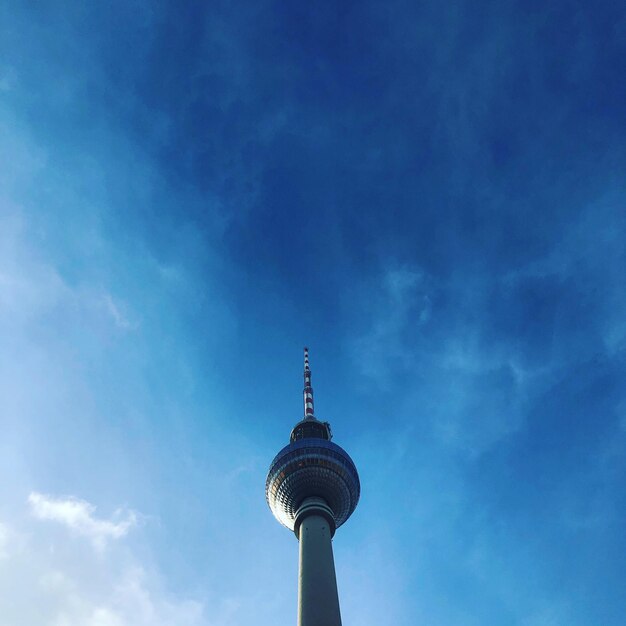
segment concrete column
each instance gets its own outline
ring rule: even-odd
[[[307,498],[300,507],[297,513],[295,530],[300,542],[299,549],[298,620],[298,626],[341,626],[341,620],[331,540],[335,530],[334,518],[331,510],[323,499],[317,498]]]

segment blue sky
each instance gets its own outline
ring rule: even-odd
[[[626,10],[621,2],[318,2],[313,4],[268,2],[7,2],[0,9],[0,423],[0,611],[6,626],[223,626],[295,623],[297,543],[271,516],[263,496],[266,469],[301,414],[302,346],[310,346],[317,415],[332,422],[336,442],[349,450],[362,476],[362,500],[334,543],[344,624],[448,626],[619,626],[626,611],[626,495]]]

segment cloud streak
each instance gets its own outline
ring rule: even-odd
[[[130,530],[137,525],[138,516],[134,511],[116,511],[112,519],[102,519],[95,516],[96,507],[85,501],[74,497],[56,498],[33,491],[28,498],[32,513],[37,519],[58,522],[73,531],[88,538],[98,550],[104,550],[108,541],[119,539],[127,535]]]

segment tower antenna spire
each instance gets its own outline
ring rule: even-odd
[[[304,388],[303,392],[304,400],[304,419],[315,419],[314,412],[313,389],[311,385],[311,371],[309,365],[308,347],[304,347]]]

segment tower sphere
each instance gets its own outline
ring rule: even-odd
[[[321,498],[327,503],[333,514],[335,528],[343,524],[355,510],[360,496],[360,482],[356,468],[350,456],[339,446],[322,437],[308,437],[294,441],[282,449],[271,463],[266,482],[266,499],[273,514],[279,522],[291,530],[296,530],[296,515],[301,504],[308,498],[314,497]],[[322,427],[323,422],[314,421]]]

